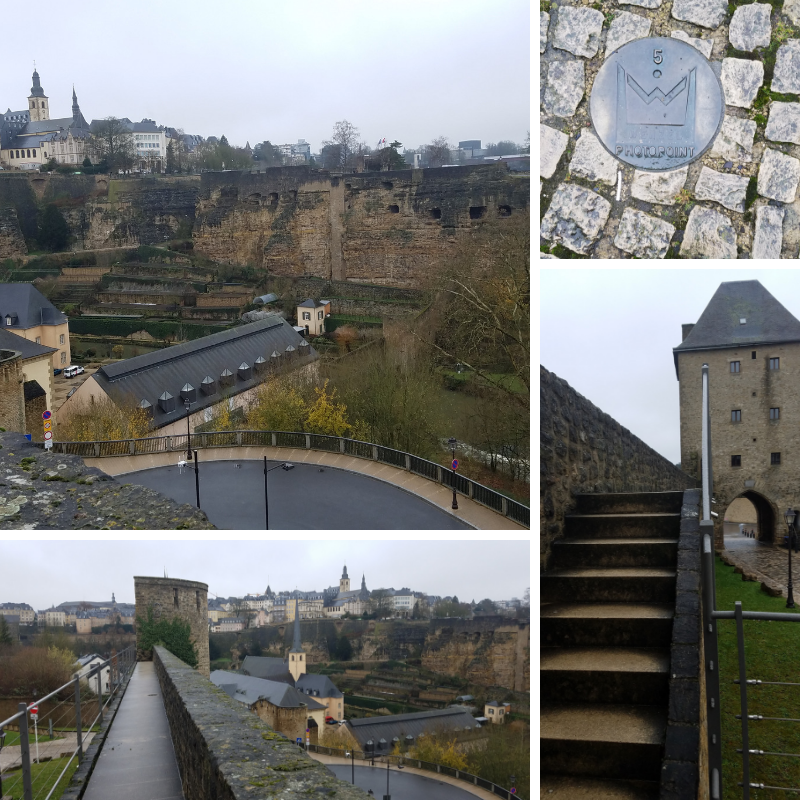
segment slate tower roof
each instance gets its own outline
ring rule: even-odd
[[[792,342],[800,342],[800,322],[757,280],[722,282],[698,320],[680,345],[673,349],[676,371],[678,367],[678,357],[681,352],[686,352]]]
[[[303,652],[300,632],[299,609],[299,599],[295,599],[295,606],[294,629],[293,645],[290,652]]]
[[[40,84],[40,77],[37,71],[35,69],[32,76],[33,84],[30,96],[35,97],[45,97],[44,92]]]

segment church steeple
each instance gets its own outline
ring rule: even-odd
[[[343,569],[342,578],[341,576],[339,590],[340,594],[346,592],[350,592],[350,581],[347,573],[347,569],[346,564]]]
[[[289,671],[295,681],[302,675],[306,673],[306,669],[305,654],[302,647],[300,628],[299,599],[295,598],[295,604],[294,627],[293,645],[289,653]]]
[[[34,68],[32,79],[33,83],[29,100],[29,111],[31,121],[40,121],[49,120],[49,101],[40,84],[40,76]]]

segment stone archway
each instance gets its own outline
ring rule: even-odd
[[[756,519],[755,525],[757,540],[765,544],[772,544],[775,538],[776,524],[776,512],[771,502],[761,494],[752,490],[747,490],[738,495],[726,504],[726,514],[738,499],[746,499],[754,510]],[[747,525],[748,520],[742,520],[746,527],[753,528]],[[723,527],[724,525],[725,515],[723,515]]]

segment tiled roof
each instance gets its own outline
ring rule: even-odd
[[[12,332],[13,329],[5,328],[0,327],[0,349],[15,350],[20,352],[23,359],[28,359],[40,356],[49,355],[58,349],[38,344],[34,341],[28,340],[17,334]]]
[[[285,683],[243,675],[239,672],[233,672],[221,670],[214,670],[210,676],[210,681],[237,700],[251,706],[259,700],[266,700],[273,705],[283,708],[299,708],[305,705],[309,710],[324,709],[325,705],[306,695],[299,692],[293,687]]]
[[[0,327],[5,325],[5,316],[10,313],[17,316],[17,321],[9,327],[15,328],[30,328],[41,324],[50,325],[58,325],[67,322],[66,316],[62,313],[30,283],[0,283]]]

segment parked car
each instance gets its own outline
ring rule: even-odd
[[[56,376],[62,373],[62,369],[58,368],[54,368],[54,376]]]
[[[85,371],[84,367],[80,366],[78,366],[76,367],[77,371],[77,374],[81,374],[85,373]]]
[[[73,365],[75,366],[70,366],[64,369],[63,374],[65,378],[72,378],[86,371],[82,366]]]

